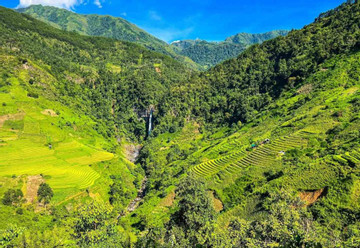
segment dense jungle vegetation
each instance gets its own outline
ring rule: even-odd
[[[360,108],[360,2],[348,1],[336,9],[323,14],[313,23],[300,30],[293,30],[288,35],[251,46],[238,56],[203,72],[193,71],[172,58],[135,44],[106,38],[86,36],[57,29],[32,17],[0,7],[0,58],[1,62],[0,81],[0,245],[6,247],[352,247],[360,247]],[[144,112],[154,109],[153,131],[147,136],[147,120]],[[133,164],[129,161],[140,148],[141,152]]]

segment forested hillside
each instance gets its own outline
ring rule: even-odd
[[[336,9],[323,14],[313,23],[304,28],[248,48],[236,58],[224,62],[204,72],[195,72],[168,56],[154,52],[136,44],[106,38],[86,36],[60,30],[26,15],[0,7],[0,105],[0,245],[6,247],[253,247],[345,247],[356,248],[360,246],[360,61],[360,2],[348,1]],[[148,114],[152,112],[153,128],[148,134]]]
[[[186,40],[173,42],[171,45],[175,51],[182,55],[190,58],[197,63],[201,65],[205,70],[220,63],[228,59],[236,57],[247,48],[252,45],[256,44],[260,44],[265,41],[275,38],[279,36],[285,36],[289,31],[277,30],[279,31],[273,31],[261,34],[254,34],[242,33],[232,36],[228,38],[223,42],[210,42],[202,40]]]
[[[80,34],[94,36],[99,36],[117,39],[118,40],[134,42],[154,51],[170,56],[194,69],[198,68],[198,65],[186,57],[176,54],[167,43],[153,36],[131,23],[122,18],[109,16],[93,15],[82,15],[63,9],[53,7],[38,5],[33,5],[27,8],[17,9],[18,12],[28,14],[40,20],[48,23],[63,30],[76,32]]]
[[[99,132],[107,132],[109,137],[115,134],[114,123],[117,128],[117,135],[126,132],[130,135],[139,137],[145,135],[145,121],[138,117],[137,112],[144,112],[151,105],[157,105],[169,92],[170,86],[186,80],[187,76],[190,72],[181,64],[166,56],[148,50],[136,44],[97,37],[88,37],[62,31],[51,27],[30,17],[14,13],[2,7],[1,24],[1,41],[3,53],[8,53],[34,60],[40,60],[49,67],[54,76],[60,83],[55,85],[57,96],[69,105],[80,108],[105,124],[99,127]],[[41,86],[35,84],[31,89],[36,92],[43,90]]]
[[[169,93],[171,86],[186,81],[190,72],[186,67],[169,57],[149,50],[133,43],[117,41],[112,39],[84,36],[59,30],[26,15],[1,7],[0,12],[1,81],[0,86],[0,185],[1,203],[0,225],[1,232],[0,245],[7,247],[28,247],[79,246],[111,239],[122,239],[127,240],[128,236],[117,233],[109,234],[121,227],[116,227],[114,220],[136,195],[137,188],[141,183],[143,175],[142,169],[130,162],[131,140],[143,140],[146,135],[146,119],[141,116],[152,105],[158,105],[162,98]],[[84,227],[87,220],[81,219],[89,214],[92,210],[94,218],[98,218],[99,210],[106,223],[100,223],[95,232],[88,233],[93,227]],[[96,201],[89,205],[80,203]]]
[[[290,31],[282,30],[273,30],[275,31],[265,32],[267,33],[257,34],[241,33],[228,37],[225,41],[225,42],[229,42],[237,44],[243,44],[248,46],[251,45],[256,44],[260,44],[268,40],[274,39],[275,38],[279,36],[286,36],[289,32]]]
[[[202,41],[183,41],[169,45],[165,42],[160,40],[122,18],[117,18],[109,16],[91,15],[82,15],[63,9],[52,7],[37,5],[33,5],[22,9],[17,9],[18,12],[28,14],[55,27],[68,31],[73,31],[84,35],[108,37],[124,41],[134,42],[142,45],[151,50],[165,54],[185,64],[190,68],[203,70],[211,67],[227,59],[236,57],[249,46],[254,44],[258,44],[281,35],[286,35],[288,31],[273,31],[262,34],[249,34],[243,33],[227,38],[225,42],[219,42],[221,43]],[[189,42],[193,45],[188,46]]]
[[[348,53],[359,48],[360,43],[359,14],[359,4],[344,4],[341,8],[307,26],[302,29],[290,32],[287,36],[274,39],[251,47],[236,58],[227,61],[194,78],[197,86],[201,85],[196,93],[188,90],[180,96],[191,102],[194,98],[198,100],[198,104],[194,105],[192,115],[203,118],[206,123],[230,124],[249,121],[265,106],[277,98],[283,91],[302,84],[304,79],[316,71],[325,60],[339,54]],[[178,96],[169,96],[173,99]]]

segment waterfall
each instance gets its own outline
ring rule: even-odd
[[[148,132],[148,136],[150,136],[152,128],[152,123],[153,109],[150,110],[149,121]]]

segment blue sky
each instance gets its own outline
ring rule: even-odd
[[[144,29],[150,33],[168,42],[185,39],[195,39],[197,38],[214,41],[219,41],[223,40],[227,37],[240,32],[260,33],[276,29],[298,29],[311,22],[321,13],[337,6],[344,2],[344,0],[300,0],[296,1],[288,0],[182,0],[178,1],[170,0],[53,0],[0,0],[0,5],[10,8],[15,8],[20,5],[25,6],[32,4],[38,4],[51,5],[66,8],[78,13],[85,14],[106,14],[124,18]]]

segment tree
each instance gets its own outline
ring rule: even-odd
[[[214,231],[214,222],[216,215],[212,202],[208,193],[204,182],[200,178],[196,178],[190,175],[180,181],[175,192],[177,203],[174,207],[174,211],[164,229],[152,228],[137,242],[136,247],[142,248],[145,247],[210,247],[212,243],[212,234]]]
[[[191,248],[197,245],[208,246],[211,241],[210,236],[213,230],[213,222],[215,219],[215,211],[211,200],[204,184],[201,180],[190,175],[182,180],[179,184],[176,191],[176,198],[179,199],[177,211],[172,215],[167,227],[169,231],[166,235],[166,239],[173,244],[179,246],[179,247],[185,244],[190,244]]]
[[[7,206],[13,205],[17,205],[22,202],[23,195],[22,191],[19,189],[9,189],[9,190],[5,192],[4,197],[2,200],[2,203],[5,205],[9,205]]]
[[[112,218],[111,213],[111,206],[95,202],[89,203],[91,204],[86,204],[77,210],[76,215],[76,219],[74,224],[75,238],[78,239],[79,244],[86,246],[97,243],[103,242],[109,239],[109,237],[116,234],[115,225],[111,222]]]
[[[54,194],[51,188],[48,184],[44,183],[42,183],[39,188],[37,193],[39,202],[43,202],[45,205],[49,203]]]
[[[294,196],[293,193],[285,190],[280,190],[275,192],[271,192],[267,198],[263,202],[263,207],[266,213],[266,218],[259,220],[249,221],[234,217],[230,222],[226,230],[221,230],[215,236],[214,243],[215,247],[295,247],[319,247],[317,234],[321,233],[317,228],[316,224],[313,220],[311,214],[308,212],[299,198]]]

